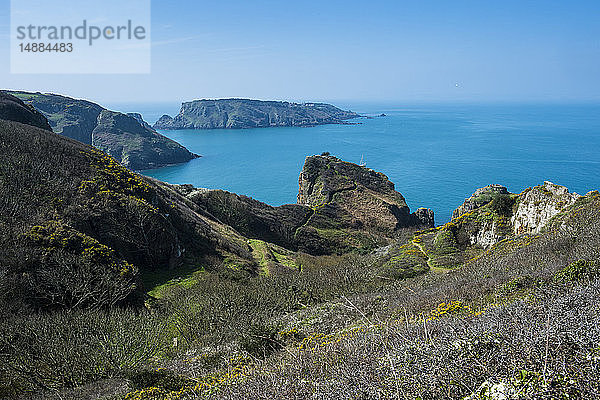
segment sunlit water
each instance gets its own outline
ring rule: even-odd
[[[358,163],[362,156],[368,167],[386,174],[404,196],[411,208],[426,207],[435,209],[437,224],[446,222],[455,208],[477,188],[493,183],[502,184],[517,193],[528,187],[550,180],[582,194],[600,187],[600,105],[438,105],[400,106],[365,104],[341,104],[344,108],[370,115],[385,113],[386,117],[358,120],[359,125],[329,125],[307,128],[271,128],[240,130],[198,130],[160,131],[165,135],[177,141],[203,157],[185,164],[144,171],[146,175],[172,183],[190,183],[198,187],[217,188],[247,195],[273,205],[295,203],[298,189],[298,176],[306,156],[327,151],[345,160]],[[178,105],[121,105],[113,108],[141,112],[148,121],[153,122],[164,113],[176,114]]]

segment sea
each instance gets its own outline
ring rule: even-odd
[[[140,173],[174,184],[191,184],[197,187],[226,190],[251,197],[274,206],[296,202],[299,174],[307,156],[328,152],[344,160],[356,163],[363,162],[369,168],[386,174],[406,200],[411,209],[426,207],[434,210],[437,225],[450,221],[452,211],[478,188],[491,184],[502,184],[514,193],[547,181],[566,186],[572,191],[583,194],[600,188],[600,104],[516,103],[472,104],[419,104],[347,102],[334,104],[369,117],[352,120],[353,125],[324,125],[312,127],[286,127],[233,130],[187,130],[159,131],[164,135],[180,143],[202,157],[183,164],[144,171]],[[181,107],[176,103],[147,103],[143,104],[108,104],[108,108],[125,112],[140,112],[146,121],[153,123],[163,114],[176,115]]]

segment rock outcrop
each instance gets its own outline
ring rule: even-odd
[[[17,122],[29,125],[50,131],[52,130],[45,116],[43,115],[30,105],[26,104],[18,98],[10,94],[0,91],[0,119],[4,120]]]
[[[22,92],[11,92],[14,96],[19,98],[30,107],[37,109],[47,118],[53,131],[58,134],[72,138],[86,144],[92,145],[113,156],[124,165],[130,168],[139,170],[186,162],[198,157],[179,144],[154,131],[142,118],[140,114],[127,115],[107,110],[97,104],[85,100],[75,99],[60,95]]]
[[[492,184],[476,190],[469,198],[465,199],[464,203],[454,210],[452,216],[453,219],[457,218],[484,205],[489,203],[496,197],[500,195],[505,195],[509,194],[507,188],[501,185],[496,184]]]
[[[102,110],[97,119],[97,124],[92,133],[92,142],[94,146],[112,156],[123,165],[134,170],[140,170],[160,167],[171,164],[184,163],[197,156],[191,153],[185,148],[174,141],[159,134],[148,126],[142,125],[135,117],[107,110]]]
[[[570,193],[566,187],[562,186],[546,181],[543,185],[527,189],[520,194],[517,208],[511,220],[515,234],[532,233],[539,233],[544,226],[550,221],[550,219],[578,200],[581,196],[576,193]]]
[[[349,119],[360,117],[358,114],[340,109],[330,104],[318,103],[306,103],[300,104],[296,103],[273,101],[265,101],[246,99],[221,99],[217,100],[198,100],[183,103],[179,114],[173,118],[164,114],[154,125],[154,129],[235,129],[284,126],[312,126],[326,124],[340,124]]]
[[[351,250],[367,251],[390,243],[401,229],[417,229],[433,227],[434,221],[433,210],[419,209],[412,215],[402,195],[394,190],[394,186],[385,175],[357,165],[343,161],[331,156],[313,156],[307,158],[299,179],[300,185],[297,204],[274,207],[247,197],[219,190],[196,189],[187,184],[174,187],[208,214],[229,225],[248,238],[264,240],[295,251],[300,251],[315,255],[343,253]]]
[[[488,248],[511,235],[530,234],[538,234],[552,218],[577,201],[581,196],[571,192],[565,187],[545,181],[543,185],[527,189],[518,195],[510,193],[503,185],[491,185],[479,189],[458,208],[454,212],[454,216],[450,224],[454,227],[458,243],[464,246],[475,246],[483,248]]]
[[[560,219],[565,220],[578,213],[569,211],[572,207],[576,207],[579,200],[597,199],[597,192],[590,193],[584,197],[570,192],[564,187],[547,182],[542,185],[526,189],[520,194],[512,194],[502,185],[492,185],[479,189],[454,212],[454,218],[448,223],[433,230],[422,233],[415,241],[427,255],[430,265],[445,268],[454,268],[490,249],[497,244],[510,247],[514,243],[529,243],[534,239],[529,235],[538,235],[553,224],[561,224]]]
[[[359,165],[343,161],[333,156],[322,155],[307,157],[299,179],[299,186],[298,203],[318,210],[318,214],[326,215],[338,221],[343,227],[362,229],[379,232],[389,235],[402,228],[417,226],[434,227],[433,210],[421,210],[416,214],[411,214],[403,196],[395,190],[394,184],[383,174]]]

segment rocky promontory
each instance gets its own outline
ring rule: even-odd
[[[172,164],[184,163],[197,156],[191,153],[185,148],[176,142],[158,133],[147,125],[142,124],[133,116],[106,110],[102,110],[97,119],[97,124],[92,133],[94,146],[110,155],[123,165],[135,170],[140,170],[159,167]]]
[[[353,250],[366,251],[391,243],[398,232],[403,229],[417,230],[434,226],[433,210],[419,209],[411,214],[403,197],[385,175],[362,166],[340,160],[334,156],[318,156],[307,157],[299,179],[298,203],[274,207],[247,197],[220,190],[196,189],[189,185],[176,186],[177,190],[186,196],[207,213],[223,223],[231,226],[246,237],[268,241],[295,251],[300,251],[315,255],[338,254]]]
[[[154,129],[234,129],[291,126],[312,126],[326,124],[341,124],[350,119],[361,116],[351,111],[344,111],[332,105],[323,103],[297,103],[277,101],[266,101],[246,99],[219,99],[217,100],[197,100],[183,103],[179,114],[174,117],[163,115],[154,125]]]
[[[197,157],[178,143],[158,133],[148,124],[143,120],[140,114],[123,114],[107,110],[103,107],[92,102],[54,94],[49,94],[22,92],[11,92],[11,94],[23,101],[27,106],[38,111],[46,117],[52,130],[57,133],[98,148],[114,157],[125,166],[137,170],[149,169],[174,164],[186,162]]]
[[[486,204],[490,203],[493,199],[501,195],[509,194],[507,188],[501,185],[496,184],[492,184],[476,190],[469,198],[465,199],[463,204],[453,211],[452,218],[455,219]]]
[[[333,156],[324,154],[315,156],[307,157],[299,179],[299,185],[298,204],[302,204],[318,210],[320,214],[333,216],[346,227],[362,228],[380,232],[388,235],[401,228],[418,225],[430,227],[434,227],[433,212],[420,212],[411,214],[403,196],[395,190],[395,186],[383,173],[352,163],[343,161]]]

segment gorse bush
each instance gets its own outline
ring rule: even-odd
[[[345,255],[318,258],[307,256],[296,261],[305,266],[301,271],[289,271],[274,275],[232,280],[227,274],[204,274],[193,287],[172,286],[164,291],[160,306],[164,314],[169,315],[170,320],[183,341],[189,345],[207,343],[222,340],[247,338],[249,329],[271,326],[273,321],[285,314],[341,296],[353,293],[362,293],[384,286],[387,282],[378,278],[375,270],[369,267],[369,259],[358,255]]]
[[[551,399],[590,398],[600,395],[600,359],[597,355],[600,332],[600,317],[597,310],[600,305],[600,280],[587,286],[568,291],[563,287],[547,287],[537,291],[531,300],[518,301],[509,305],[490,308],[477,317],[450,315],[423,323],[387,322],[377,326],[368,326],[340,340],[329,340],[326,345],[296,351],[279,361],[261,366],[243,380],[224,386],[210,398],[235,399],[275,399],[283,393],[292,398],[319,398],[342,399],[352,398],[459,399],[478,393],[468,399],[504,398],[517,399]],[[491,387],[502,397],[485,397]]]

